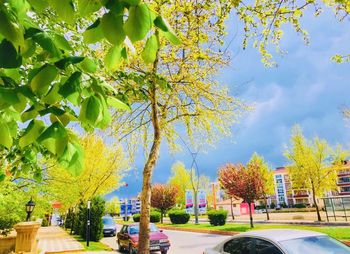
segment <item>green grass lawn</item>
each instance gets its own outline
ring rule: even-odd
[[[86,240],[84,240],[80,237],[82,236],[74,235],[73,236],[74,238],[81,243],[86,251],[109,251],[113,250],[113,249],[100,242],[96,242],[90,241],[89,243],[89,247],[86,246]]]
[[[227,224],[223,226],[212,226],[208,223],[200,223],[199,225],[195,225],[191,223],[186,224],[177,225],[169,224],[159,224],[159,226],[169,226],[181,228],[196,229],[211,230],[215,230],[237,232],[244,232],[252,230],[284,228],[291,229],[297,229],[310,230],[319,232],[327,234],[330,236],[340,240],[350,240],[350,227],[344,227],[336,226],[332,227],[328,226],[319,226],[297,225],[270,224],[255,224],[253,229],[247,224],[239,224],[233,223]]]

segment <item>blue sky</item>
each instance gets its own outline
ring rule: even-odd
[[[350,63],[338,65],[330,60],[333,54],[339,53],[343,54],[350,53],[350,33],[348,20],[339,24],[330,12],[326,12],[317,18],[310,15],[302,20],[303,26],[310,33],[311,43],[308,47],[303,43],[302,38],[289,28],[286,29],[281,45],[288,53],[282,57],[275,54],[278,64],[278,68],[265,68],[260,61],[260,54],[251,47],[243,51],[240,44],[242,31],[238,22],[233,17],[228,23],[228,41],[237,33],[238,35],[231,45],[230,50],[234,57],[230,66],[218,73],[218,80],[230,87],[232,94],[238,94],[239,98],[254,105],[255,109],[247,114],[238,125],[233,126],[233,138],[224,140],[216,144],[205,153],[200,153],[197,158],[200,171],[214,179],[220,166],[228,162],[247,162],[255,150],[273,167],[283,166],[286,162],[282,152],[289,141],[291,128],[295,124],[299,124],[302,128],[306,137],[311,138],[316,135],[327,140],[331,145],[340,144],[349,149],[349,124],[343,118],[340,111],[341,107],[349,104]],[[169,154],[167,147],[163,143],[159,160],[154,173],[153,182],[166,182],[170,174],[171,165],[178,160],[183,161],[189,168],[192,160],[190,154],[186,151],[176,154]],[[135,196],[141,189],[142,179],[142,169],[145,158],[141,154],[137,159],[134,168],[124,180],[128,183],[128,187],[123,187],[119,190],[109,194],[107,199],[115,195],[122,198]]]

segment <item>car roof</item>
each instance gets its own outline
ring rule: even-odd
[[[319,236],[325,236],[325,234],[317,232],[305,230],[289,229],[269,229],[265,230],[256,230],[243,233],[242,233],[236,236],[257,237],[264,238],[269,240],[278,242],[281,241],[294,239],[301,238]]]

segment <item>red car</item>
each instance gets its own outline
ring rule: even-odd
[[[128,250],[129,254],[133,254],[137,253],[138,244],[139,236],[139,223],[134,223],[136,224],[124,225],[121,229],[119,233],[118,231],[117,237],[117,241],[120,251]],[[167,235],[166,235],[153,224],[151,222],[150,227],[150,252],[161,252],[161,254],[166,254],[170,246],[170,243]]]

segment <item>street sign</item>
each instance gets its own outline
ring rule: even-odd
[[[131,216],[132,214],[132,204],[127,204],[127,216]],[[123,205],[122,203],[120,208],[121,210],[120,215],[123,216],[125,216],[125,206],[126,208],[125,202]]]

